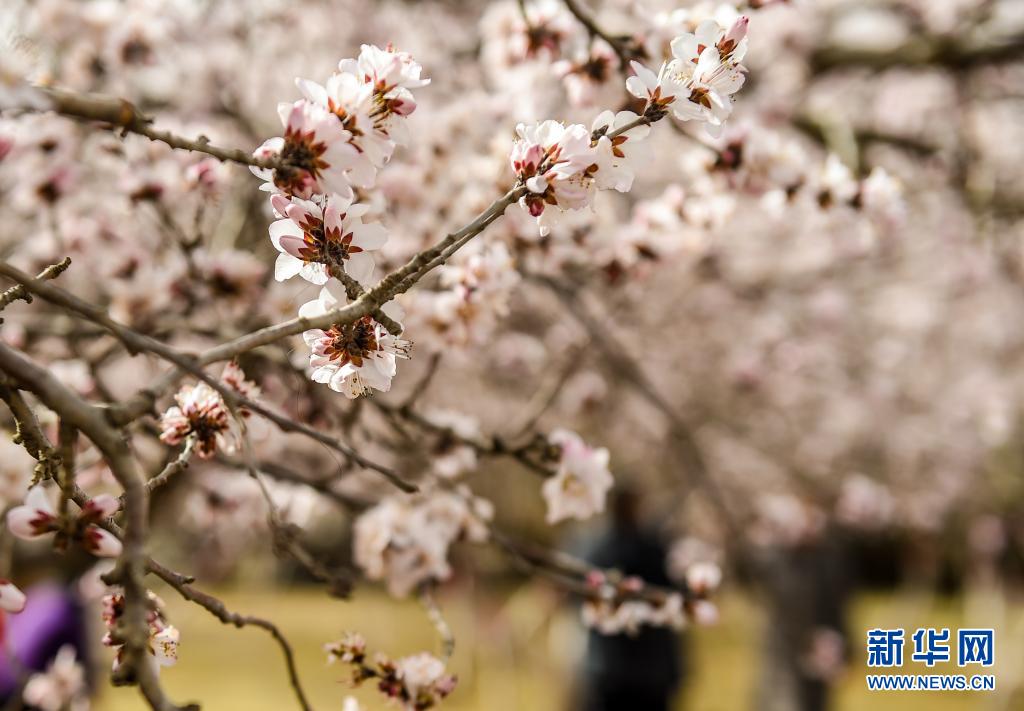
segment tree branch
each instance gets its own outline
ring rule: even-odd
[[[621,35],[614,36],[604,31],[596,22],[589,12],[585,10],[578,0],[563,0],[564,4],[569,11],[585,28],[592,38],[598,38],[604,41],[611,47],[619,59],[621,72],[625,73],[629,72],[630,61],[637,57],[637,44],[628,36]]]
[[[261,628],[270,633],[280,647],[284,657],[290,683],[303,711],[311,711],[312,708],[304,691],[298,673],[293,650],[287,639],[276,625],[265,619],[249,615],[244,615],[230,611],[221,600],[192,586],[192,578],[174,572],[151,559],[148,562],[148,570],[172,587],[181,597],[202,607],[223,623],[239,628],[249,626]]]
[[[28,303],[32,303],[32,295],[21,283],[0,294],[0,311],[15,300],[21,299]],[[37,275],[36,280],[47,280],[55,278],[64,272],[70,266],[71,262],[70,257],[66,257],[63,261],[49,266]]]
[[[218,379],[205,373],[202,368],[203,360],[191,354],[184,353],[155,339],[140,333],[114,320],[103,310],[84,301],[64,290],[34,279],[8,264],[0,262],[0,273],[18,282],[30,291],[52,303],[62,306],[103,327],[122,342],[130,353],[150,352],[176,365],[182,370],[201,380],[217,391],[230,405],[246,408],[272,422],[284,431],[303,434],[339,452],[363,467],[379,473],[400,489],[407,492],[416,491],[416,487],[389,468],[365,458],[352,448],[337,439],[287,417],[278,414],[258,403],[241,395]],[[116,417],[115,422],[120,424],[124,421]]]
[[[148,492],[126,444],[119,432],[107,423],[103,410],[89,404],[54,378],[45,370],[6,345],[0,344],[0,369],[23,388],[32,392],[64,422],[85,434],[101,451],[112,473],[125,493],[125,527],[122,553],[110,578],[123,586],[126,604],[124,618],[125,662],[115,673],[115,682],[138,684],[145,699],[155,711],[180,711],[164,695],[152,666],[146,658],[149,638],[148,595],[143,580],[146,561],[145,545],[148,528]]]
[[[41,86],[36,88],[50,101],[47,108],[67,117],[82,120],[107,124],[109,128],[137,134],[152,140],[164,143],[172,148],[205,154],[221,160],[255,167],[274,169],[284,167],[284,163],[276,158],[258,158],[240,149],[224,148],[210,144],[206,136],[190,139],[153,128],[153,119],[145,115],[133,104],[125,99],[91,94],[82,94],[62,89]],[[25,106],[24,110],[40,110],[35,107]]]

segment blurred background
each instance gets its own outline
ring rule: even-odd
[[[295,76],[322,81],[363,43],[393,44],[416,57],[433,83],[417,91],[408,139],[362,199],[391,233],[377,276],[471,219],[513,183],[507,157],[517,122],[551,118],[585,123],[605,109],[638,108],[624,90],[625,56],[657,69],[672,38],[713,17],[724,26],[750,15],[747,81],[721,137],[670,118],[653,128],[629,195],[608,195],[540,238],[534,221],[516,208],[401,301],[415,358],[400,364],[393,391],[354,403],[307,379],[308,352],[299,338],[243,356],[240,365],[279,411],[357,444],[360,452],[415,477],[465,485],[494,507],[494,526],[515,540],[592,557],[596,543],[616,534],[610,516],[548,526],[540,477],[506,452],[468,447],[465,440],[520,439],[566,426],[609,453],[617,490],[641,491],[637,517],[669,584],[682,585],[696,565],[722,570],[722,585],[699,621],[682,632],[673,709],[703,710],[1024,710],[1024,139],[1024,3],[1013,0],[759,0],[734,4],[627,0],[493,2],[6,0],[1,8],[0,253],[31,274],[68,255],[73,265],[58,284],[142,332],[183,348],[200,349],[293,316],[319,289],[303,281],[275,282],[269,206],[250,171],[50,114],[20,112],[17,79],[129,99],[168,130],[247,150],[281,133],[275,103],[298,99]],[[372,710],[385,704],[372,685],[351,692],[343,665],[327,666],[323,645],[354,629],[392,656],[440,650],[437,632],[416,597],[394,596],[353,557],[353,522],[394,492],[324,448],[255,420],[252,440],[274,502],[304,548],[321,561],[327,585],[275,547],[261,490],[229,456],[196,462],[154,497],[152,555],[242,612],[275,620],[290,640],[314,707],[338,708],[350,692]],[[590,654],[577,600],[540,578],[493,541],[455,543],[434,595],[457,640],[450,666],[460,684],[443,706],[453,709],[578,709]],[[30,595],[25,618],[7,617],[8,638],[47,637],[38,670],[67,642],[87,664],[93,709],[142,709],[137,689],[109,687],[95,561],[3,537],[0,570]],[[262,629],[233,629],[154,582],[181,640],[178,664],[160,673],[169,695],[213,708],[280,709],[295,706],[279,649]],[[46,364],[52,376],[94,402],[120,400],[153,382],[166,366],[146,356],[133,357],[98,329],[39,301],[5,308],[0,339]],[[995,692],[869,692],[865,683],[867,629],[905,628],[909,673],[960,673],[909,661],[911,633],[921,627],[995,629]],[[0,443],[1,500],[8,508],[21,502],[35,462],[6,435]],[[147,417],[132,430],[132,448],[155,474],[173,457]],[[95,450],[79,453],[77,482],[91,493],[117,490]],[[55,419],[39,411],[46,432],[57,432]]]

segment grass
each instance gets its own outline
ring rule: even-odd
[[[863,596],[856,603],[853,618],[855,660],[839,686],[835,711],[1021,711],[1024,700],[1009,695],[1024,671],[1024,606],[1006,606],[1001,597],[943,600],[904,594],[897,596]],[[466,587],[452,592],[441,602],[458,641],[452,667],[462,681],[443,708],[447,711],[563,711],[572,676],[572,663],[584,643],[574,613],[557,597],[542,588],[526,586],[501,597],[479,594]],[[231,610],[273,618],[293,643],[305,686],[315,709],[340,709],[342,698],[349,693],[344,667],[326,665],[322,645],[350,629],[363,631],[371,648],[396,656],[425,649],[436,651],[438,639],[416,601],[396,602],[379,593],[360,592],[354,601],[333,600],[314,589],[298,588],[286,590],[230,590],[221,592]],[[263,630],[224,627],[199,608],[164,593],[172,621],[183,631],[179,664],[163,672],[165,687],[175,701],[197,700],[210,710],[276,711],[297,708],[277,646]],[[870,627],[902,627],[911,630],[921,626],[996,628],[996,693],[946,692],[868,692],[864,679],[864,631]],[[694,676],[684,700],[687,711],[741,711],[754,708],[762,620],[750,598],[734,595],[722,598],[722,623],[693,633]],[[102,711],[134,711],[144,709],[135,689],[107,689],[95,704]],[[386,708],[373,687],[353,692],[371,710]],[[924,665],[908,664],[904,672],[925,673]],[[935,672],[957,673],[954,661]]]

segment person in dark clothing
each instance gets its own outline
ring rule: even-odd
[[[760,584],[770,606],[763,654],[762,677],[755,704],[757,709],[767,711],[828,711],[834,682],[850,654],[846,621],[847,610],[854,582],[850,573],[851,563],[845,545],[837,530],[827,529],[816,536],[793,545],[768,548],[761,551]]]
[[[681,636],[672,629],[643,626],[636,635],[606,635],[590,629],[581,677],[581,711],[667,711],[683,677],[683,650]],[[615,569],[629,576],[636,576],[653,585],[672,586],[666,571],[667,548],[657,533],[641,526],[639,514],[639,498],[635,492],[625,489],[613,493],[610,525],[585,549],[583,556],[590,564],[607,569]]]

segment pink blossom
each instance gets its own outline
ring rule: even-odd
[[[15,536],[29,540],[58,530],[59,524],[56,512],[45,489],[41,484],[30,489],[25,498],[23,505],[12,508],[7,515],[8,527]]]

